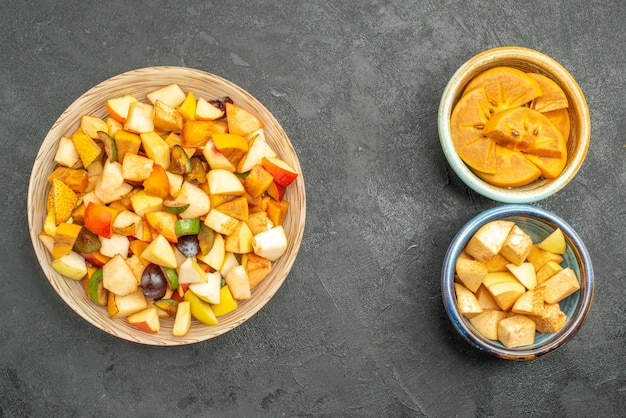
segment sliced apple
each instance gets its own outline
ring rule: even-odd
[[[108,238],[100,236],[99,238],[101,245],[99,252],[103,255],[107,257],[113,257],[117,255],[127,258],[128,251],[130,247],[130,243],[128,237],[126,236],[115,234],[114,233]]]
[[[283,227],[279,225],[268,230],[254,235],[252,242],[254,253],[271,261],[275,261],[286,252],[288,243],[286,235]]]
[[[77,253],[73,252],[73,251],[53,261],[51,265],[58,273],[70,279],[78,281],[82,279],[87,273],[87,267],[85,259]]]
[[[227,102],[225,106],[226,117],[228,122],[228,131],[231,133],[244,136],[263,127],[263,122],[251,113],[237,105]]]
[[[264,157],[262,160],[262,164],[263,168],[269,172],[273,177],[275,182],[281,186],[286,187],[290,184],[297,178],[298,174],[290,165],[283,160],[277,157]]]
[[[107,100],[105,107],[110,115],[116,120],[122,123],[125,123],[128,115],[130,104],[133,102],[139,101],[135,97],[129,94],[124,94],[123,96],[117,97]]]
[[[199,187],[187,181],[183,181],[182,185],[176,197],[173,201],[177,203],[189,204],[189,207],[178,215],[182,218],[199,218],[209,213],[211,206],[209,196]]]
[[[237,227],[239,220],[215,209],[210,209],[204,221],[205,225],[217,232],[224,235],[229,235],[233,233]]]
[[[211,194],[228,195],[242,195],[245,191],[243,184],[237,176],[231,172],[224,169],[211,169],[207,174],[207,182]]]
[[[543,240],[537,245],[544,250],[557,254],[565,254],[567,246],[566,245],[565,237],[561,229],[557,228]]]
[[[222,277],[218,270],[207,274],[206,273],[207,282],[202,282],[190,283],[188,288],[195,293],[197,297],[211,304],[220,304],[220,292]]]
[[[102,267],[103,281],[103,287],[109,291],[117,295],[122,296],[128,295],[137,289],[139,284],[133,272],[128,265],[123,257],[119,253],[113,257]]]
[[[144,331],[152,333],[158,333],[160,329],[160,321],[158,313],[156,307],[150,307],[143,310],[130,315],[126,319],[127,322]]]
[[[215,120],[220,118],[224,115],[224,111],[213,105],[203,98],[199,97],[196,104],[195,115],[194,115],[196,120]]]
[[[153,122],[155,131],[169,132],[173,131],[178,132],[182,130],[184,121],[183,116],[175,109],[169,106],[165,103],[159,100],[157,100],[154,105],[154,111]]]
[[[536,271],[532,263],[528,262],[524,262],[519,265],[512,263],[507,264],[507,269],[529,290],[534,289],[537,285]]]
[[[146,98],[153,104],[158,100],[159,100],[166,104],[174,109],[178,107],[183,103],[187,96],[178,84],[172,83],[174,84],[167,85],[156,90],[150,92],[146,94]]]
[[[264,133],[262,129],[260,129],[252,134],[248,143],[249,148],[247,153],[238,164],[237,172],[243,173],[251,170],[254,166],[261,165],[264,158],[276,157],[276,154],[266,141]]]
[[[84,115],[81,117],[80,126],[81,130],[92,139],[99,139],[98,131],[108,132],[108,127],[105,121],[97,117],[90,115]]]
[[[203,154],[208,164],[211,169],[222,169],[226,170],[230,172],[235,172],[236,170],[235,166],[217,149],[213,141],[209,140],[205,146],[203,150]]]
[[[185,292],[183,297],[184,301],[188,301],[190,304],[190,310],[193,317],[197,320],[204,324],[209,325],[218,325],[218,321],[209,303],[206,302],[197,297],[193,291],[189,290]]]
[[[167,170],[170,164],[170,151],[169,147],[163,138],[161,138],[154,130],[149,132],[145,132],[140,134],[142,145],[147,156],[156,164]]]
[[[124,130],[140,134],[154,131],[153,114],[153,105],[148,104],[137,101],[138,102],[131,102],[129,108],[128,115],[123,128]]]
[[[237,265],[229,270],[225,277],[226,284],[227,284],[231,292],[234,299],[239,300],[245,300],[251,298],[251,292],[249,280],[245,269],[242,265]]]
[[[55,154],[54,161],[62,166],[67,167],[74,167],[80,158],[72,139],[66,136],[62,136],[59,140],[57,150]]]
[[[135,154],[127,154],[124,159],[122,165],[122,174],[124,179],[130,181],[141,182],[145,180],[149,177],[155,162],[149,158]]]
[[[125,317],[133,314],[147,308],[147,302],[142,291],[139,287],[136,290],[129,294],[124,296],[120,296],[110,292],[108,296],[107,309],[110,317],[114,318]]]
[[[199,253],[197,256],[197,258],[208,265],[212,268],[216,270],[221,270],[225,257],[225,244],[224,239],[222,235],[217,232],[214,237],[213,245],[206,255]]]
[[[194,258],[189,257],[177,268],[178,276],[178,280],[179,284],[207,283],[208,279],[207,274],[198,264]]]
[[[189,301],[178,302],[175,318],[174,324],[172,330],[172,336],[185,336],[188,332],[190,328],[191,324],[191,305]]]
[[[171,245],[163,235],[158,235],[148,246],[142,253],[141,257],[146,260],[165,267],[173,268],[177,267],[176,257]]]

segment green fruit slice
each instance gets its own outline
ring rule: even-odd
[[[182,146],[178,145],[174,145],[171,150],[171,158],[170,165],[168,169],[171,173],[182,175],[192,172],[192,166],[191,161]]]
[[[176,269],[171,268],[167,267],[162,267],[162,268],[169,283],[170,287],[173,291],[177,289],[179,285],[178,276]]]
[[[174,299],[161,299],[153,302],[153,305],[167,313],[170,317],[175,318],[176,316],[179,302]]]
[[[178,202],[170,200],[167,200],[163,201],[163,206],[165,211],[172,214],[180,214],[182,213],[189,208],[190,204],[181,202]]]
[[[101,306],[106,306],[108,299],[108,291],[104,289],[102,280],[103,276],[102,268],[98,268],[90,277],[88,283],[88,292],[90,299]]]
[[[109,161],[112,162],[116,161],[117,157],[117,147],[114,138],[110,136],[107,132],[102,131],[98,131],[97,133],[104,146],[104,149]]]
[[[193,235],[198,234],[200,230],[200,225],[203,223],[197,218],[186,218],[182,219],[177,219],[175,223],[175,232],[177,236],[189,235]]]

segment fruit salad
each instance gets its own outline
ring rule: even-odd
[[[251,298],[253,290],[272,270],[272,263],[285,254],[289,243],[282,225],[289,208],[284,192],[299,175],[266,141],[262,120],[227,97],[213,98],[196,97],[192,91],[185,92],[177,83],[156,88],[143,98],[127,94],[106,100],[106,118],[83,114],[78,129],[60,138],[54,159],[55,168],[48,178],[50,186],[46,204],[46,217],[39,238],[52,256],[52,268],[69,280],[81,281],[86,297],[108,311],[110,318],[122,318],[145,332],[159,333],[161,320],[173,320],[172,335],[186,336],[194,319],[209,326],[219,324],[220,317],[235,310],[240,302]]]

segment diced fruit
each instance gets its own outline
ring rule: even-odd
[[[264,157],[262,160],[262,165],[265,170],[273,177],[275,182],[281,186],[286,187],[290,184],[297,178],[298,174],[292,167],[283,160],[276,157]]]
[[[104,131],[98,131],[97,133],[99,138],[103,144],[105,153],[107,157],[108,161],[112,162],[117,160],[117,148],[116,143],[113,137]]]
[[[498,322],[498,339],[508,348],[513,348],[522,346],[531,345],[534,343],[536,327],[535,322],[526,316],[522,315],[515,315],[507,318],[503,319]]]
[[[189,204],[189,207],[178,215],[182,218],[198,218],[207,214],[211,207],[209,196],[199,187],[189,182],[184,181],[179,192],[174,201],[178,203]]]
[[[182,302],[178,303],[178,307],[172,331],[172,335],[177,336],[185,336],[188,332],[190,328],[191,324],[191,304],[187,300]]]
[[[483,281],[488,272],[486,265],[479,261],[471,259],[464,259],[458,258],[456,264],[455,271],[458,275],[459,279],[464,285],[468,289],[472,292],[476,292]]]
[[[184,147],[191,147],[193,148],[204,147],[211,138],[211,137],[214,132],[213,123],[209,121],[204,121],[186,120],[184,123],[181,135],[181,145]]]
[[[282,225],[288,211],[289,206],[289,202],[284,200],[278,201],[270,199],[267,204],[266,211],[269,219],[275,226]]]
[[[251,292],[249,280],[246,272],[244,266],[239,265],[230,269],[226,275],[225,280],[231,292],[234,299],[239,300],[245,300],[251,298]]]
[[[230,195],[234,195],[238,196],[243,194],[245,190],[243,184],[236,175],[229,171],[222,169],[211,169],[207,174],[207,182],[211,194]]]
[[[250,288],[253,289],[271,272],[272,268],[271,266],[272,262],[269,260],[259,256],[252,252],[242,255],[242,264],[245,268],[249,280]]]
[[[198,264],[193,257],[188,257],[178,268],[178,279],[180,284],[202,283],[206,283],[208,279],[207,274]]]
[[[142,182],[150,177],[154,163],[151,159],[135,154],[127,154],[124,159],[122,165],[122,175],[125,180],[138,182]]]
[[[204,324],[209,325],[218,325],[218,321],[209,303],[203,301],[197,297],[193,291],[187,291],[184,295],[184,301],[188,301],[190,304],[190,308],[192,316],[197,320]]]
[[[53,261],[51,265],[58,273],[72,280],[81,280],[87,273],[87,266],[84,258],[75,252],[71,252]]]
[[[564,108],[568,108],[568,100],[563,90],[558,85],[556,82],[544,75],[536,73],[528,73],[528,76],[537,82],[541,90],[541,95],[534,99],[531,103],[531,108],[542,113]]]
[[[495,145],[495,158],[496,166],[495,173],[485,173],[475,170],[475,174],[483,180],[494,185],[502,187],[516,187],[525,185],[531,183],[541,175],[541,171],[522,153],[518,151],[512,151],[503,146]]]
[[[244,136],[263,127],[262,121],[252,114],[239,106],[231,103],[226,103],[225,106],[226,116],[228,123],[228,129],[230,133]]]
[[[180,236],[176,245],[177,250],[185,257],[196,257],[200,250],[197,235],[184,235]]]
[[[164,201],[163,202],[163,208],[166,212],[174,214],[179,214],[183,212],[188,209],[189,205],[189,203],[179,202],[177,202],[173,200],[166,200]]]
[[[249,210],[248,203],[246,198],[242,196],[233,199],[220,205],[215,208],[216,210],[234,218],[244,221],[247,221],[249,216]]]
[[[503,319],[507,317],[507,313],[503,311],[489,309],[469,319],[471,323],[476,329],[476,330],[486,337],[492,340],[498,340],[498,323]]]
[[[571,268],[567,267],[558,272],[544,282],[541,286],[545,287],[545,302],[549,304],[557,303],[581,288],[575,273]]]
[[[102,269],[98,268],[88,279],[88,294],[91,300],[101,306],[106,306],[108,299],[108,291],[104,287],[102,281]]]
[[[147,194],[158,197],[164,199],[169,195],[170,186],[169,185],[169,179],[164,168],[157,164],[152,165],[152,170],[149,177],[143,182],[143,187]]]
[[[271,261],[275,261],[285,253],[287,249],[287,239],[283,227],[279,225],[274,227],[267,231],[254,235],[252,242],[254,253]]]
[[[196,184],[201,184],[206,182],[206,173],[207,171],[203,161],[198,156],[190,157],[191,167],[192,167],[191,172],[184,175],[184,179],[189,182]]]
[[[253,251],[252,241],[253,239],[253,235],[249,227],[245,222],[238,222],[237,226],[231,234],[226,237],[225,242],[225,251],[240,254],[244,254],[249,253]]]
[[[135,291],[139,284],[135,276],[123,257],[118,254],[112,258],[102,267],[103,281],[104,288],[113,293],[120,296],[125,296]]]
[[[541,333],[552,333],[559,332],[565,324],[567,319],[567,315],[561,311],[558,302],[553,304],[545,304],[543,311],[540,315],[529,315],[528,317],[535,322],[537,331]]]
[[[174,145],[171,150],[170,158],[171,158],[169,169],[172,173],[182,175],[186,174],[191,172],[192,168],[191,161],[185,150],[182,146],[178,145]]]
[[[117,211],[104,205],[92,202],[90,202],[86,208],[84,217],[85,227],[95,234],[105,238],[110,238],[112,234],[112,227],[114,220],[118,213]]]
[[[558,272],[564,268],[561,265],[554,261],[549,261],[540,268],[536,273],[536,277],[538,285],[542,284],[544,282]]]
[[[154,131],[146,132],[140,134],[142,145],[146,153],[147,157],[151,159],[155,164],[160,166],[167,170],[170,164],[170,149],[166,142]]]
[[[223,169],[231,172],[235,172],[236,170],[235,166],[216,148],[212,140],[209,140],[203,150],[203,154],[208,164],[211,169]]]
[[[220,304],[220,291],[222,279],[221,274],[217,271],[206,274],[207,280],[206,282],[190,283],[188,288],[195,293],[197,297],[209,303],[214,304]]]
[[[125,95],[107,100],[105,105],[106,109],[111,116],[112,117],[123,124],[125,122],[128,115],[129,108],[131,103],[138,100],[130,94],[125,94]]]
[[[127,322],[131,324],[144,331],[152,333],[158,333],[160,328],[160,320],[156,308],[152,307],[135,313],[130,315],[126,318]]]
[[[203,97],[198,98],[195,110],[194,119],[199,120],[213,120],[221,118],[224,114],[224,111],[213,105],[204,99]]]
[[[253,197],[258,197],[268,189],[274,182],[274,178],[267,170],[260,166],[255,166],[250,172],[246,178],[244,182],[244,187],[247,193],[248,193]]]
[[[114,221],[112,225],[113,233],[120,235],[129,236],[134,236],[136,232],[138,227],[142,221],[142,217],[133,212],[125,209],[116,216]]]
[[[513,263],[507,264],[507,269],[529,290],[534,289],[537,285],[536,272],[532,263],[528,262],[525,262],[518,265]]]
[[[505,281],[506,282],[497,283],[491,286],[487,286],[487,288],[502,310],[509,310],[516,300],[526,292],[525,287],[520,283],[516,281],[515,282]]]
[[[153,104],[155,104],[157,100],[161,101],[171,107],[175,109],[181,105],[184,101],[186,97],[184,91],[180,88],[178,84],[170,84],[150,92],[146,94],[146,98]]]
[[[76,165],[80,158],[79,154],[71,138],[64,136],[59,139],[57,151],[54,158],[54,161],[62,166],[68,167],[72,167]]]
[[[78,197],[74,191],[62,181],[55,178],[52,179],[52,202],[54,210],[55,224],[57,226],[69,219],[78,201]]]
[[[190,91],[181,105],[176,109],[184,120],[195,120],[196,106],[197,106],[196,102],[195,95]],[[181,129],[182,127],[182,121],[181,123]]]
[[[209,252],[206,255],[202,254],[198,254],[197,258],[208,265],[212,268],[216,270],[221,270],[224,261],[225,255],[225,247],[224,240],[221,234],[217,233],[214,236],[214,241]]]
[[[124,130],[140,134],[154,131],[153,116],[153,107],[152,105],[140,102],[131,102],[129,108],[128,115],[123,127]]]
[[[184,123],[183,115],[176,110],[160,100],[157,100],[154,105],[154,114],[153,119],[154,129],[157,131],[181,131]]]
[[[157,211],[153,212],[145,213],[145,218],[149,225],[158,233],[162,235],[170,242],[174,243],[178,241],[178,238],[176,232],[176,225],[177,219],[176,215],[162,211]]]
[[[109,292],[107,306],[110,317],[115,318],[124,317],[147,308],[147,302],[140,288],[138,288],[133,292],[124,296],[117,295],[113,292]]]
[[[557,227],[554,231],[538,244],[541,249],[557,254],[565,254],[566,250],[566,243],[564,235],[561,229]]]
[[[126,155],[131,154],[135,155],[139,152],[141,145],[141,140],[138,134],[123,130],[119,130],[114,134],[114,138],[117,150],[117,154],[118,162],[123,163]]]
[[[205,221],[205,225],[217,232],[224,235],[228,235],[232,234],[240,221],[226,214],[215,209],[211,209],[206,216]]]
[[[466,318],[471,318],[480,314],[483,310],[473,292],[472,292],[464,286],[456,282],[454,285],[457,300],[457,304],[459,308],[459,312]]]
[[[80,231],[77,236],[73,246],[72,250],[78,253],[92,253],[99,250],[101,246],[101,243],[98,236],[92,232],[87,228],[85,226],[81,226]]]
[[[176,219],[175,224],[175,232],[177,236],[188,235],[196,235],[199,233],[202,223],[199,218],[185,218],[181,219]]]
[[[52,179],[56,178],[64,183],[76,193],[83,193],[88,185],[88,175],[87,171],[80,169],[75,169],[59,166],[53,172],[48,178],[48,182],[51,184],[53,183]]]
[[[231,269],[235,267],[240,265],[239,261],[237,257],[234,253],[226,252],[224,258],[223,264],[219,270],[222,275],[222,277],[225,277]]]
[[[175,318],[177,314],[178,307],[180,303],[178,300],[172,299],[161,299],[153,301],[153,305],[159,309],[160,309],[167,313],[169,317]]]
[[[544,303],[545,287],[538,287],[528,291],[518,298],[512,306],[511,311],[518,314],[535,315],[539,315],[543,313],[544,309]]]
[[[514,225],[512,221],[496,220],[487,223],[481,227],[472,237],[469,241],[465,249],[468,254],[480,261],[486,262],[499,253],[510,232]]]
[[[113,257],[118,254],[122,256],[123,258],[127,258],[129,247],[129,240],[126,236],[114,234],[112,234],[110,238],[98,237],[101,243],[101,247],[99,251],[102,255],[109,257]]]
[[[99,139],[98,131],[103,131],[108,132],[108,127],[105,121],[97,117],[89,115],[82,115],[80,123],[80,129],[88,136],[92,139]]]
[[[148,213],[162,210],[163,206],[163,199],[153,196],[148,195],[145,190],[141,190],[141,191],[134,193],[130,198],[131,203],[133,210],[137,215],[142,216]]]
[[[81,230],[82,226],[77,224],[69,223],[62,223],[56,228],[56,232],[54,238],[54,243],[52,253],[53,258],[58,259],[71,252]]]
[[[263,130],[262,129],[252,133],[248,143],[249,148],[246,154],[239,163],[236,171],[242,173],[249,171],[256,166],[262,164],[263,158],[276,157],[276,154],[271,147],[267,144]]]
[[[544,265],[550,261],[553,261],[559,264],[563,261],[563,255],[557,254],[544,250],[535,243],[531,249],[526,259],[533,264],[536,271],[539,271]]]
[[[221,287],[220,292],[220,300],[219,304],[212,304],[211,306],[214,313],[217,317],[225,315],[237,309],[238,305],[237,301],[233,297],[227,284]]]
[[[519,265],[523,263],[531,249],[533,243],[531,237],[515,224],[509,234],[500,251],[500,254],[513,263]]]
[[[148,246],[141,255],[142,258],[146,260],[164,267],[176,268],[177,266],[176,258],[173,250],[170,244],[163,235],[158,235]]]

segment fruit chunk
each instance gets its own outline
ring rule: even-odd
[[[79,193],[83,193],[88,185],[89,180],[87,171],[80,169],[75,169],[59,166],[48,177],[48,182],[52,184],[52,179],[55,178],[61,181],[69,187],[75,192]]]
[[[226,102],[225,107],[226,116],[228,123],[228,131],[233,134],[244,136],[263,127],[262,121],[249,112],[235,104]]]
[[[540,112],[547,112],[568,107],[568,101],[564,92],[555,81],[539,73],[528,73],[526,74],[537,82],[541,90],[541,95],[531,101],[530,108],[531,108]]]
[[[130,315],[126,318],[127,322],[144,331],[152,333],[158,333],[160,329],[160,320],[156,308],[150,307],[143,310]]]
[[[70,218],[77,202],[78,202],[78,196],[72,189],[59,179],[53,178],[51,192],[53,209],[54,207],[55,225],[57,226],[66,221]]]
[[[179,266],[177,270],[178,274],[178,280],[179,284],[206,283],[208,279],[207,273],[201,268],[193,257],[187,257],[185,261]]]
[[[476,330],[486,337],[492,340],[498,340],[498,323],[508,315],[504,311],[488,309],[490,310],[483,310],[483,312],[469,319],[471,323],[476,329]]]
[[[541,285],[545,287],[545,302],[549,304],[558,302],[581,288],[575,273],[571,268],[567,267],[552,276]]]
[[[102,278],[102,270],[103,269],[99,268],[89,277],[87,286],[88,294],[91,300],[101,306],[106,306],[108,299],[108,291],[103,287]]]
[[[271,261],[275,261],[286,252],[287,246],[287,239],[283,227],[279,225],[268,230],[254,235],[252,242],[254,253]]]
[[[522,315],[516,315],[500,320],[498,324],[498,338],[502,344],[509,348],[513,348],[521,346],[530,345],[534,343],[536,327],[535,322],[526,316]]]
[[[99,156],[102,150],[96,142],[84,132],[80,128],[76,130],[72,136],[72,141],[76,149],[85,168],[89,167],[92,162]]]
[[[127,118],[123,126],[124,130],[140,134],[154,131],[153,116],[153,106],[149,104],[138,102],[131,102],[129,108]]]
[[[84,258],[75,252],[71,252],[53,261],[51,265],[58,273],[72,280],[81,280],[87,273],[87,266]]]
[[[54,239],[54,243],[52,253],[53,258],[57,259],[71,252],[83,226],[77,224],[69,223],[62,223],[57,227]]]
[[[283,160],[277,157],[264,157],[262,160],[262,165],[265,170],[272,176],[277,184],[281,186],[286,187],[290,184],[297,178],[298,174],[292,167]]]
[[[225,315],[237,309],[238,305],[237,301],[233,297],[227,284],[221,287],[220,292],[220,300],[219,304],[212,304],[211,307],[215,315],[218,317]]]
[[[125,94],[122,96],[113,98],[106,101],[105,107],[109,114],[116,120],[124,124],[128,115],[129,108],[131,103],[138,100],[130,94]]]
[[[504,244],[511,230],[515,224],[514,222],[503,220],[495,220],[485,224],[474,234],[465,247],[465,251],[474,258],[481,261],[486,262],[493,258],[500,250]]]
[[[140,134],[142,145],[146,154],[155,164],[160,166],[167,170],[170,164],[170,152],[169,147],[165,141],[154,131],[146,132]]]
[[[103,283],[103,287],[109,291],[117,295],[122,296],[128,295],[136,290],[139,284],[135,276],[123,257],[119,253],[112,258],[102,267]]]
[[[184,301],[179,303],[178,302],[178,306],[172,331],[172,336],[185,336],[188,332],[190,328],[191,324],[191,305],[189,301]]]
[[[213,120],[221,118],[224,114],[224,111],[213,105],[203,98],[199,97],[196,104],[195,115],[194,115],[196,120]]]
[[[89,203],[86,208],[84,218],[85,227],[95,234],[105,238],[110,238],[112,235],[113,225],[115,218],[118,214],[116,210],[104,205],[98,203],[90,202]]]
[[[177,196],[173,201],[178,203],[189,204],[188,208],[178,215],[182,218],[198,218],[207,214],[211,208],[211,205],[209,197],[201,188],[187,181],[184,181]]]
[[[458,258],[456,264],[455,271],[463,285],[472,292],[476,292],[480,286],[488,272],[486,265],[479,261],[471,259],[466,259]]]
[[[188,301],[190,304],[190,310],[193,317],[197,320],[207,325],[218,325],[218,321],[209,303],[201,300],[193,291],[189,290],[184,293],[184,301]]]
[[[222,279],[221,273],[217,271],[206,274],[206,282],[189,283],[189,289],[195,293],[197,297],[211,304],[220,304],[220,291]]]
[[[154,114],[153,119],[154,129],[158,131],[176,131],[178,132],[182,130],[184,121],[183,116],[176,110],[160,100],[157,100],[154,105]]]
[[[238,265],[230,269],[224,278],[231,292],[234,299],[239,300],[245,300],[251,298],[251,292],[249,280],[246,272],[244,266]]]
[[[509,234],[500,252],[501,255],[513,263],[519,265],[523,263],[531,249],[533,244],[531,237],[527,234],[518,226],[514,225]]]
[[[161,101],[170,107],[175,109],[181,105],[187,97],[183,91],[178,84],[173,83],[160,88],[150,92],[146,94],[146,98],[154,105],[157,101],[157,100]]]
[[[207,181],[210,193],[212,194],[227,195],[233,195],[237,196],[242,195],[245,191],[243,184],[236,175],[231,172],[224,169],[211,169],[207,174]]]
[[[473,292],[472,292],[464,286],[458,283],[454,283],[454,287],[456,295],[457,303],[460,312],[463,316],[467,318],[471,318],[480,314],[483,310]]]
[[[507,264],[507,268],[526,288],[530,290],[534,289],[537,285],[536,272],[532,263],[528,262],[525,262],[518,265],[513,263]]]
[[[520,314],[533,315],[541,315],[544,311],[544,304],[545,287],[539,287],[528,291],[517,299],[511,308],[512,312]]]
[[[55,154],[54,161],[62,166],[69,167],[73,167],[77,163],[80,158],[72,139],[65,136],[62,136],[59,140],[57,151]]]
[[[242,256],[242,264],[245,268],[247,273],[251,289],[254,289],[272,270],[272,262],[252,252]]]
[[[499,66],[486,70],[472,79],[465,89],[464,94],[468,93],[477,88],[484,88],[487,99],[494,114],[503,109],[524,105],[542,94],[541,89],[538,83],[526,73],[520,70],[511,67]]]
[[[552,333],[560,331],[565,324],[567,319],[567,315],[561,311],[559,304],[555,303],[556,304],[545,304],[542,313],[539,315],[529,315],[528,317],[535,322],[537,331],[541,333]]]
[[[107,309],[110,317],[114,318],[125,317],[142,310],[147,307],[147,303],[141,289],[137,288],[134,292],[124,296],[120,296],[110,292],[108,296]]]
[[[163,235],[158,235],[148,246],[142,253],[141,257],[146,260],[165,267],[176,268],[177,266],[176,257],[170,244]]]
[[[544,282],[558,272],[564,268],[561,265],[554,261],[549,261],[541,267],[541,269],[536,272],[536,277],[538,285],[542,284]]]
[[[565,254],[566,250],[566,243],[564,235],[561,229],[557,228],[537,245],[542,249],[556,254]]]

